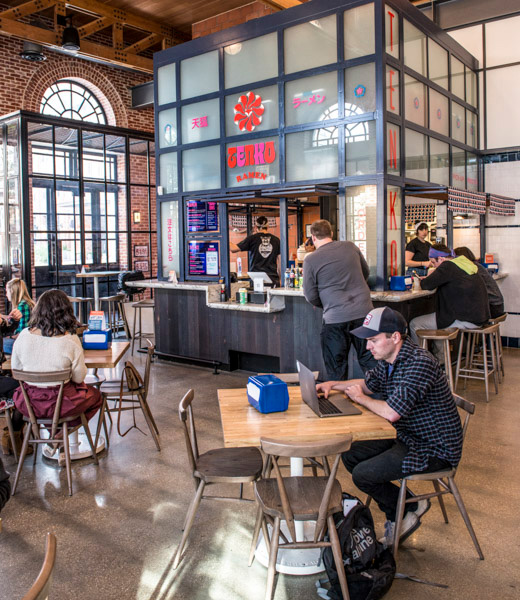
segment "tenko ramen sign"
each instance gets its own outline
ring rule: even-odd
[[[234,110],[235,115],[234,120],[240,131],[245,131],[252,132],[262,121],[262,116],[265,110],[261,96],[257,95],[250,91],[240,96],[237,104],[235,105]]]

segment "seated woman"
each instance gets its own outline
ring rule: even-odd
[[[12,347],[16,338],[21,331],[27,327],[30,319],[31,312],[35,304],[28,292],[25,282],[18,278],[12,278],[6,285],[6,292],[7,298],[10,302],[13,308],[20,312],[21,316],[17,327],[11,337],[4,339],[3,349],[6,354],[12,353]]]
[[[37,372],[51,372],[71,369],[71,379],[65,384],[60,417],[65,417],[84,412],[88,420],[98,411],[102,403],[102,398],[99,390],[84,383],[84,379],[87,373],[82,345],[76,333],[78,324],[73,312],[73,307],[64,291],[54,289],[44,292],[40,297],[33,311],[28,328],[21,332],[13,348],[11,363],[13,369]],[[36,418],[52,418],[59,390],[59,382],[51,382],[46,385],[27,385],[26,387]],[[14,394],[15,407],[24,415],[28,416],[27,410],[21,389],[17,389]],[[81,422],[79,418],[69,424],[73,427]]]

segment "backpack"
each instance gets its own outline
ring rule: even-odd
[[[126,294],[131,298],[132,298],[134,294],[138,294],[143,292],[145,288],[128,287],[125,282],[134,281],[141,281],[145,279],[144,275],[142,271],[125,271],[118,274],[118,292],[121,293],[122,292]]]
[[[343,492],[343,502],[349,503],[356,502],[345,517],[342,513],[335,513],[334,518],[341,548],[349,592],[350,600],[377,600],[383,597],[390,588],[395,575],[396,565],[391,550],[385,548],[376,538],[373,520],[370,510],[355,497]],[[330,589],[318,588],[318,592],[321,597],[336,600],[342,600],[342,594],[331,547],[325,547],[322,552],[322,558],[329,579]]]

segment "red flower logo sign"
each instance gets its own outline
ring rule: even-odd
[[[250,92],[240,96],[238,102],[234,108],[235,117],[233,121],[237,124],[240,131],[246,130],[252,132],[262,121],[262,116],[265,110],[261,97]]]

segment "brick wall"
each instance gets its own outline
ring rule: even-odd
[[[85,85],[97,95],[107,113],[109,124],[149,132],[154,130],[153,108],[135,110],[131,108],[131,96],[129,88],[151,80],[151,75],[139,73],[97,64],[44,49],[47,60],[41,63],[32,63],[19,57],[23,44],[20,40],[0,35],[0,55],[2,59],[0,65],[2,84],[0,88],[0,115],[6,114],[21,109],[39,112],[41,99],[45,90],[54,82],[63,78],[74,79]]]

